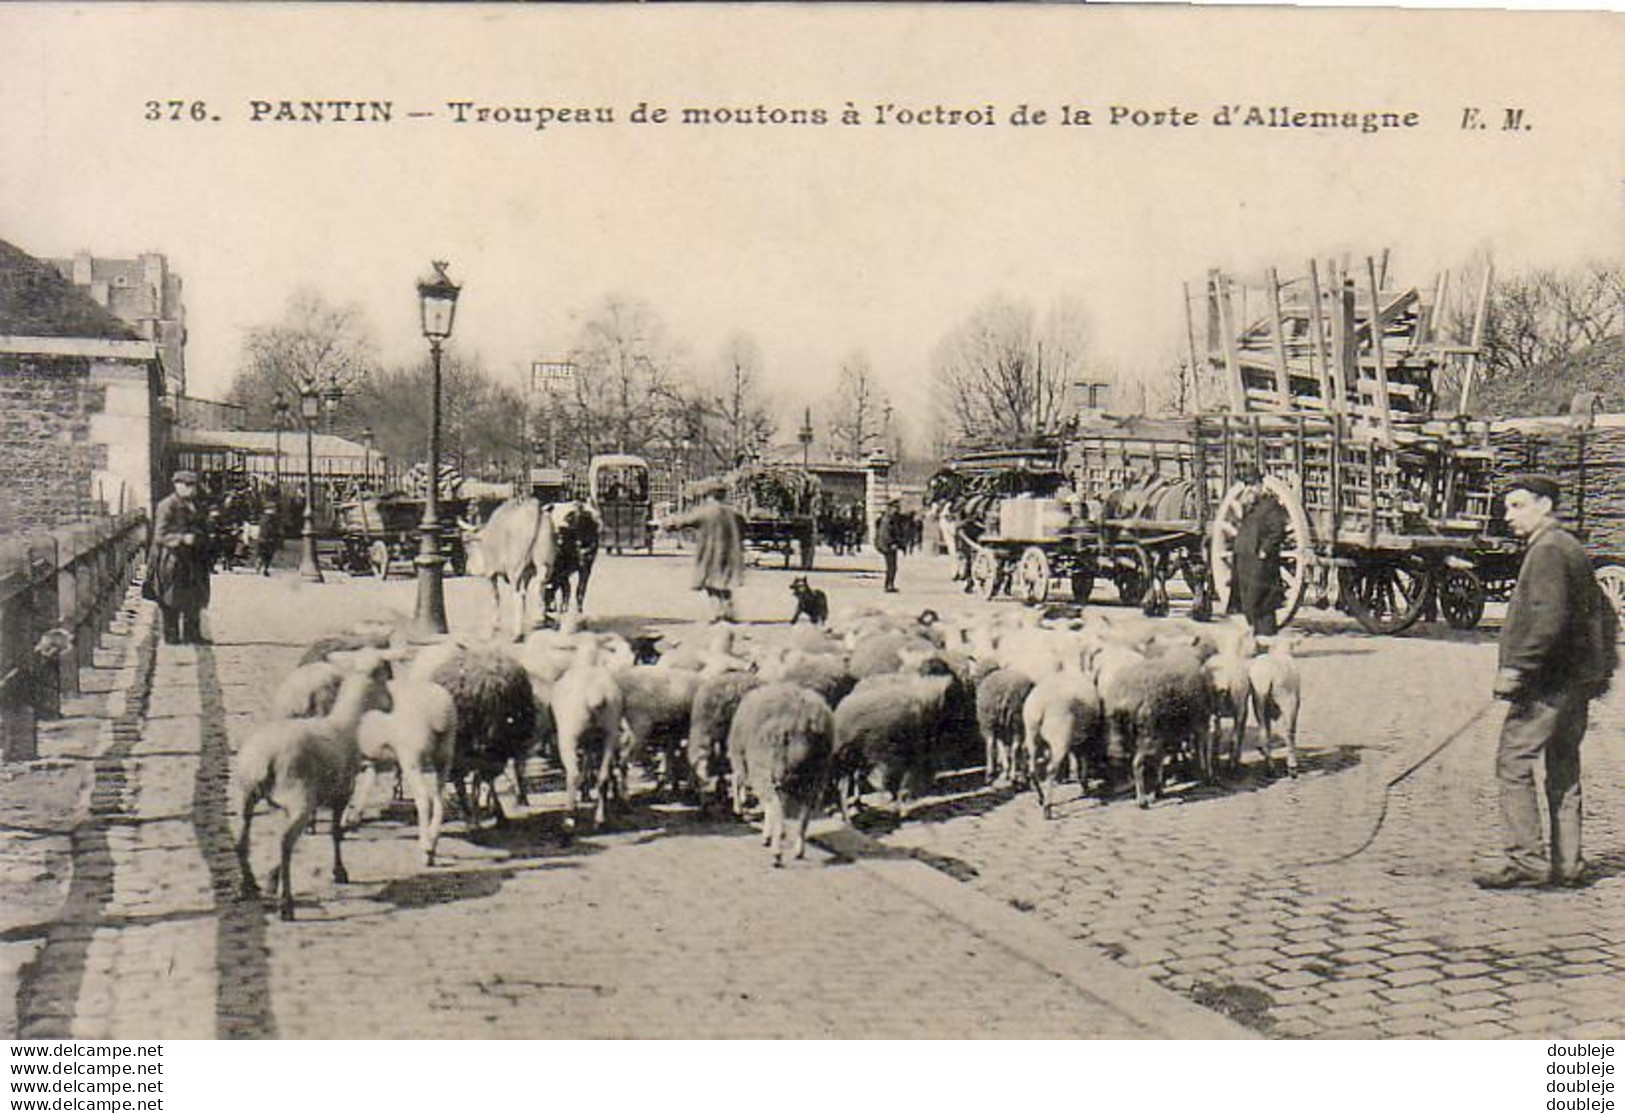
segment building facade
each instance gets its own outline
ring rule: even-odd
[[[99,515],[153,506],[154,492],[161,490],[168,421],[162,402],[164,378],[156,345],[70,284],[51,266],[0,240],[0,536],[32,532]]]
[[[166,395],[171,399],[184,398],[186,391],[185,345],[186,329],[181,277],[170,269],[165,254],[147,251],[133,259],[99,258],[82,251],[71,258],[47,260],[63,278],[155,345],[163,369]]]

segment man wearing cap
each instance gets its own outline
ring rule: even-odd
[[[1504,865],[1473,880],[1483,889],[1506,889],[1545,886],[1580,887],[1587,883],[1581,852],[1580,746],[1588,726],[1588,700],[1605,688],[1614,653],[1612,628],[1601,645],[1602,609],[1609,607],[1581,544],[1555,520],[1560,487],[1550,476],[1530,475],[1511,479],[1505,497],[1505,518],[1514,533],[1528,543],[1501,633],[1494,696],[1510,702],[1495,761],[1501,816],[1508,840]],[[1537,762],[1544,763],[1550,830],[1549,858],[1543,842],[1534,773]]]
[[[696,529],[696,549],[693,589],[705,591],[713,606],[713,622],[725,622],[734,620],[733,589],[743,582],[744,570],[744,525],[742,515],[725,502],[726,486],[717,481],[704,489],[705,501],[694,509],[663,520],[660,528],[672,530],[692,527]]]
[[[198,478],[195,472],[184,470],[173,475],[174,492],[159,503],[154,513],[147,572],[152,582],[152,596],[160,607],[164,642],[168,644],[207,643],[201,631],[201,611],[208,605],[210,594],[210,562],[207,550],[204,514],[195,502]]]
[[[874,544],[876,549],[883,557],[885,565],[884,592],[894,593],[898,590],[896,583],[899,553],[904,544],[904,524],[901,517],[899,498],[890,498],[884,510],[876,523]]]

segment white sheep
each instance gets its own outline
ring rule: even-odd
[[[1252,660],[1249,670],[1252,707],[1261,729],[1260,746],[1264,756],[1266,776],[1272,774],[1272,746],[1277,727],[1281,728],[1287,752],[1286,763],[1289,776],[1296,778],[1298,771],[1296,734],[1301,698],[1301,680],[1295,652],[1298,639],[1280,635],[1270,644],[1268,651]]]
[[[362,783],[356,792],[355,809],[359,815],[369,795],[379,766],[395,766],[416,806],[419,843],[425,867],[433,865],[444,816],[443,788],[453,766],[457,724],[456,708],[451,694],[437,683],[394,680],[389,687],[393,710],[369,710],[361,717],[356,736],[365,766]]]
[[[1222,623],[1215,632],[1216,653],[1203,663],[1214,695],[1214,728],[1210,736],[1212,743],[1201,756],[1201,773],[1210,781],[1215,774],[1217,762],[1215,749],[1222,741],[1222,719],[1231,719],[1233,730],[1228,748],[1231,769],[1238,769],[1248,717],[1251,692],[1250,668],[1258,647],[1244,618]]]
[[[1068,658],[1060,671],[1044,678],[1030,689],[1022,708],[1023,730],[1031,780],[1044,819],[1052,817],[1057,775],[1070,756],[1075,762],[1081,796],[1086,791],[1091,759],[1103,765],[1103,710],[1096,684],[1075,659]]]
[[[597,768],[594,823],[602,827],[607,817],[607,798],[614,789],[615,774],[618,764],[617,745],[623,713],[621,693],[613,673],[599,662],[599,645],[591,641],[580,646],[575,664],[561,676],[552,689],[551,706],[558,737],[559,756],[566,778],[564,827],[572,831],[576,824],[576,810],[582,772],[596,764]]]
[[[342,817],[352,795],[362,758],[356,736],[361,717],[370,709],[389,710],[389,664],[376,654],[359,657],[355,671],[343,678],[330,713],[318,718],[270,720],[254,727],[237,753],[233,781],[242,825],[236,848],[240,872],[240,891],[245,900],[258,895],[248,856],[252,816],[256,804],[262,799],[285,812],[280,862],[270,884],[280,890],[280,915],[286,921],[294,918],[290,865],[294,845],[319,807],[332,810],[333,877],[337,884],[349,882],[341,857]]]
[[[793,684],[773,683],[752,690],[743,696],[728,734],[728,751],[734,777],[735,812],[743,812],[744,791],[747,784],[760,802],[764,812],[764,843],[772,848],[774,867],[783,866],[783,844],[787,817],[796,823],[796,859],[804,858],[808,823],[820,802],[828,780],[834,733],[832,713],[819,694]]]

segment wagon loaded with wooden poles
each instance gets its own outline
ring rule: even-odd
[[[999,508],[974,539],[973,583],[987,595],[1008,587],[1023,600],[1041,603],[1065,579],[1080,602],[1103,576],[1152,611],[1166,606],[1168,581],[1183,577],[1198,616],[1228,603],[1237,531],[1257,495],[1240,477],[1255,467],[1290,521],[1281,563],[1285,590],[1276,619],[1284,625],[1304,601],[1342,607],[1373,633],[1398,633],[1432,612],[1463,629],[1478,623],[1486,599],[1515,577],[1518,548],[1501,525],[1493,497],[1499,459],[1491,422],[1465,417],[1479,358],[1489,277],[1483,276],[1464,343],[1446,336],[1447,275],[1425,289],[1390,284],[1385,259],[1367,259],[1358,278],[1347,265],[1310,263],[1306,276],[1284,282],[1272,271],[1250,288],[1216,271],[1207,276],[1205,345],[1199,345],[1192,313],[1189,344],[1199,392],[1217,396],[1201,415],[1166,419],[1102,417],[1081,421],[1057,445],[1052,465],[1060,480],[1051,493],[1018,493],[1008,501],[1035,505]]]

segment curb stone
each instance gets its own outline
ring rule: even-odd
[[[1028,915],[1005,906],[910,855],[891,848],[845,825],[809,836],[809,840],[828,852],[846,859],[896,889],[914,897],[978,935],[1058,977],[1148,1029],[1157,1038],[1222,1040],[1261,1039],[1259,1034],[1115,964],[1087,953],[1083,947]]]

